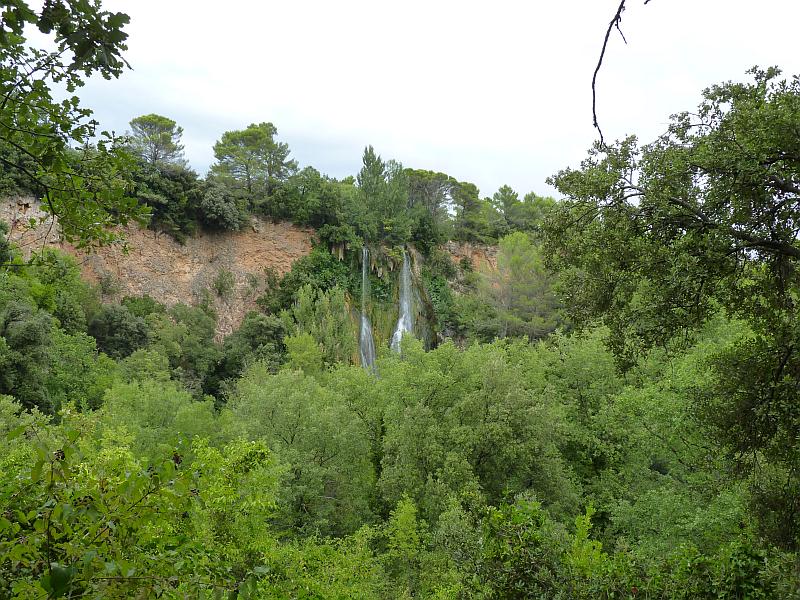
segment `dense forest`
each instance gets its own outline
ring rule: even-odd
[[[126,225],[148,227],[182,241],[212,231],[238,231],[255,216],[313,228],[315,246],[282,277],[268,269],[252,287],[266,290],[236,331],[219,341],[212,297],[228,294],[232,283],[222,271],[200,303],[167,306],[146,295],[108,303],[109,291],[82,279],[76,259],[49,247],[26,253],[13,242],[9,225],[0,221],[0,598],[800,598],[800,280],[800,79],[784,79],[777,68],[751,70],[747,82],[713,85],[701,93],[698,108],[672,117],[666,134],[643,144],[633,137],[595,144],[578,168],[566,168],[549,179],[561,199],[501,188],[490,197],[446,174],[402,165],[365,148],[360,172],[339,180],[298,164],[269,121],[224,133],[213,147],[216,162],[202,177],[184,161],[181,126],[165,115],[137,115],[122,138],[100,132],[77,96],[56,101],[55,85],[74,93],[90,74],[115,78],[123,72],[127,17],[87,2],[48,2],[38,11],[16,0],[0,16],[0,189],[4,197],[35,196],[58,219],[61,235],[82,249],[121,241]],[[451,242],[470,243],[495,257],[483,265],[453,257]],[[27,47],[26,26],[53,37],[57,51]]]

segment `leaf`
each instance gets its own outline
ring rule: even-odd
[[[66,567],[62,566],[57,563],[52,563],[50,572],[43,575],[40,580],[40,584],[43,589],[49,593],[49,597],[54,598],[62,597],[69,591],[71,582],[75,575],[76,571],[75,567]]]
[[[36,482],[40,481],[42,469],[44,464],[43,460],[39,459],[34,464],[31,470],[31,482]]]
[[[9,441],[15,439],[24,433],[28,425],[21,425],[10,430],[7,434],[6,439]]]

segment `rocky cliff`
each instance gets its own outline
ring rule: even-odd
[[[137,296],[146,294],[167,305],[179,303],[195,304],[208,299],[218,313],[217,335],[221,338],[237,328],[247,311],[256,308],[255,300],[265,290],[265,270],[272,269],[279,275],[289,271],[293,262],[310,252],[313,231],[285,223],[274,223],[253,216],[249,225],[239,232],[203,233],[181,245],[167,235],[132,227],[125,229],[125,243],[100,248],[88,253],[77,250],[60,239],[57,224],[45,218],[33,199],[18,198],[0,204],[0,218],[11,226],[10,237],[27,255],[46,246],[56,247],[76,257],[87,280],[100,284],[106,300],[116,300],[127,295]]]

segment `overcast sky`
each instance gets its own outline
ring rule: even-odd
[[[93,109],[103,128],[126,132],[131,117],[154,112],[175,119],[184,129],[186,156],[192,167],[203,175],[213,161],[212,145],[225,130],[242,129],[252,122],[272,121],[302,167],[308,164],[333,177],[356,174],[364,146],[371,143],[385,159],[393,158],[410,167],[438,170],[478,185],[485,196],[507,183],[520,192],[554,193],[544,180],[561,168],[578,165],[595,138],[591,116],[591,79],[607,25],[619,0],[506,1],[407,0],[403,2],[306,0],[274,1],[103,0],[104,7],[130,14],[128,60],[133,68],[116,81],[92,80],[80,93],[85,105]],[[599,80],[599,117],[607,140],[634,133],[647,142],[665,129],[669,114],[695,108],[703,88],[725,80],[743,80],[748,67],[779,65],[787,76],[800,73],[796,28],[800,18],[800,2],[793,0],[650,0],[630,0],[621,26],[629,44],[613,34]]]

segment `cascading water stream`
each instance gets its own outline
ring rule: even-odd
[[[397,324],[391,340],[391,349],[396,352],[400,352],[403,334],[407,332],[413,333],[414,322],[413,315],[413,292],[411,278],[410,262],[408,253],[404,250],[403,257],[403,265],[400,278],[399,305],[400,312]]]
[[[367,247],[365,245],[362,249],[362,287],[361,310],[360,337],[360,345],[359,345],[361,364],[364,368],[369,369],[374,371],[375,359],[375,349],[373,336],[370,322],[367,313],[367,307],[369,299],[369,255]]]

